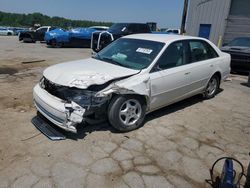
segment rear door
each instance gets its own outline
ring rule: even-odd
[[[151,85],[151,97],[150,106],[151,110],[153,110],[174,102],[185,96],[187,91],[187,87],[190,82],[190,68],[188,64],[188,48],[186,43],[182,41],[178,41],[170,44],[159,59],[155,66],[151,71],[150,75]]]
[[[206,41],[200,40],[189,40],[188,43],[190,54],[189,58],[190,57],[189,61],[190,65],[190,77],[191,81],[190,83],[190,87],[188,87],[189,92],[195,92],[203,90],[206,85],[208,81],[211,77],[215,70],[215,65],[217,61],[219,61],[218,55],[216,51],[212,48],[210,44],[209,45]]]

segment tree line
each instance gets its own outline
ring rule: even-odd
[[[22,27],[32,27],[36,24],[40,24],[41,26],[45,25],[52,26],[60,27],[65,29],[79,27],[88,27],[96,25],[101,26],[110,26],[113,24],[110,22],[102,22],[83,20],[73,20],[55,16],[56,17],[52,17],[39,13],[25,14],[11,13],[1,12],[0,10],[0,26]]]

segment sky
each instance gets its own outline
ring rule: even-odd
[[[51,16],[58,16],[67,18],[71,19],[75,19],[97,21],[120,22],[157,22],[157,26],[163,28],[179,28],[181,24],[182,11],[184,2],[184,0],[125,0],[121,1],[115,0],[0,0],[0,11],[6,12],[17,13],[28,13],[39,12],[46,15]]]

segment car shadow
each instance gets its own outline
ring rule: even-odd
[[[199,103],[203,103],[201,102],[206,101],[201,94],[188,98],[181,101],[168,106],[162,108],[158,110],[152,112],[147,115],[145,119],[145,122],[147,122],[160,117],[176,112],[180,110],[182,110],[193,105]],[[222,88],[219,88],[218,92],[215,97],[220,94],[223,90]]]
[[[244,76],[248,76],[249,74],[249,72],[237,71],[238,72],[232,71],[231,70],[231,74],[236,76],[239,75]]]
[[[250,87],[250,85],[247,83],[239,83],[243,86]]]
[[[204,102],[205,101],[202,95],[198,95],[191,97],[182,101],[178,102],[155,111],[148,114],[145,119],[145,123],[166,115],[177,112],[177,111],[182,110],[195,104]],[[68,132],[62,130],[67,139],[77,140],[80,139],[84,139],[84,137],[94,132],[103,131],[109,131],[116,134],[120,134],[123,135],[123,134],[112,127],[108,122],[109,121],[104,121],[104,122],[92,125],[83,124],[85,125],[83,126],[78,126],[77,129],[77,134]],[[217,94],[218,95],[224,90],[220,88]]]

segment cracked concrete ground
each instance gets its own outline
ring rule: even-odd
[[[223,83],[221,92],[214,99],[203,101],[197,96],[162,109],[148,115],[144,127],[129,133],[118,133],[106,123],[93,126],[87,126],[80,129],[79,134],[67,134],[68,139],[63,141],[55,142],[50,141],[35,128],[30,122],[31,118],[35,116],[36,112],[32,102],[32,88],[40,79],[43,69],[49,65],[65,61],[89,57],[90,49],[49,49],[43,44],[29,44],[19,43],[16,37],[0,37],[0,158],[0,188],[8,187],[29,188],[71,187],[106,188],[141,188],[173,188],[195,188],[208,187],[203,180],[209,178],[209,169],[214,161],[218,158],[224,156],[236,157],[247,167],[250,158],[248,154],[250,150],[250,89],[243,84],[247,81],[247,76],[231,75],[231,81]],[[22,65],[22,61],[42,60],[47,61]],[[217,171],[222,171],[220,166]]]

